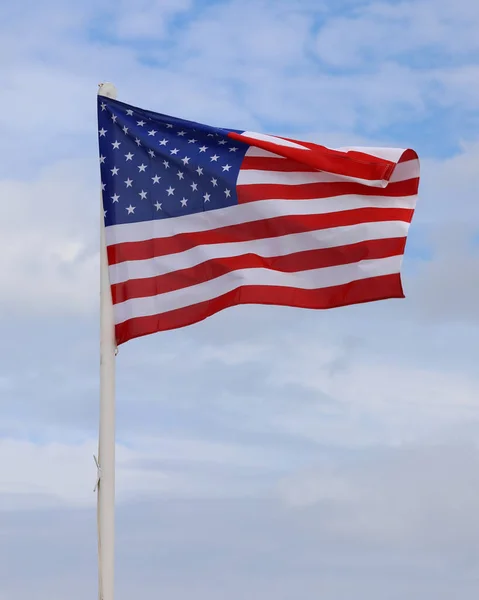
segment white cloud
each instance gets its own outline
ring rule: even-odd
[[[24,496],[24,507],[33,508],[37,502],[42,506],[50,504],[80,506],[94,503],[95,499],[92,492],[95,481],[95,473],[92,456],[96,445],[90,441],[77,446],[52,443],[44,445],[6,439],[1,439],[0,444],[0,453],[4,467],[0,481],[0,491],[3,509],[11,509],[18,505],[18,496]],[[14,506],[9,505],[9,495],[16,497]]]
[[[68,161],[46,168],[37,179],[29,182],[12,180],[0,180],[0,197],[9,199],[9,211],[4,213],[0,226],[3,248],[0,258],[0,267],[5,285],[0,302],[7,314],[20,313],[26,310],[32,310],[37,313],[72,313],[90,310],[97,305],[98,295],[95,290],[98,273],[98,250],[100,207],[99,192],[91,185],[93,176],[92,161]]]
[[[143,0],[137,1],[133,4],[127,0],[123,0],[120,2],[115,2],[112,7],[113,13],[113,32],[119,39],[153,39],[157,41],[167,35],[170,22],[172,18],[191,9],[193,5],[193,0]]]
[[[479,101],[479,65],[475,64],[467,64],[462,66],[446,68],[432,72],[432,80],[436,83],[440,93],[435,96],[435,101],[442,106],[461,106],[465,110],[476,112]]]
[[[477,207],[467,203],[464,214],[456,214],[450,219],[451,223],[435,229],[431,245],[434,252],[434,260],[421,262],[408,283],[410,301],[414,304],[420,320],[438,322],[446,320],[468,323],[477,323],[479,316],[478,310],[479,300],[479,248],[472,242],[474,234],[478,232],[473,221],[466,225],[459,226],[454,223],[454,218],[466,220],[468,213],[477,213]],[[460,201],[455,205],[460,211]]]
[[[304,61],[304,57],[311,23],[311,15],[299,6],[293,6],[289,3],[281,2],[270,3],[259,0],[235,0],[219,4],[214,4],[208,8],[186,28],[184,35],[185,39],[181,46],[182,53],[189,57],[196,56],[195,65],[199,65],[202,61],[206,61],[212,73],[221,73],[229,67],[244,73],[245,67],[254,69],[265,74],[264,68],[278,68],[282,71]]]
[[[273,391],[267,405],[268,428],[272,430],[309,439],[321,444],[331,444],[344,447],[369,446],[377,444],[394,445],[400,443],[411,443],[430,438],[443,438],[456,428],[455,436],[461,437],[460,431],[471,422],[479,420],[479,379],[458,370],[440,370],[432,363],[429,368],[415,365],[416,354],[401,360],[393,356],[389,361],[370,351],[366,353],[361,347],[348,349],[326,344],[326,340],[314,341],[312,336],[307,339],[303,334],[300,344],[291,346],[286,354],[271,347],[266,354],[270,367],[267,381]],[[250,421],[258,425],[260,414],[254,407],[254,400],[250,401],[243,397],[243,412],[254,411]],[[289,403],[275,403],[275,391],[289,390]],[[295,401],[295,393],[300,400],[303,390],[311,391],[307,402]],[[284,344],[278,343],[276,348],[283,348]]]
[[[295,475],[282,481],[278,489],[279,495],[286,504],[298,510],[308,507],[316,507],[309,515],[314,528],[314,515],[326,511],[329,533],[341,537],[367,539],[373,545],[395,544],[411,548],[438,549],[438,545],[443,547],[476,545],[479,531],[479,518],[474,504],[479,492],[479,454],[476,447],[460,446],[442,446],[416,447],[412,446],[359,457],[340,466],[328,464]]]
[[[238,498],[258,495],[278,472],[283,470],[280,452],[266,451],[262,448],[231,443],[212,442],[207,440],[166,437],[130,437],[127,444],[118,442],[116,448],[116,483],[118,503],[136,501],[140,498],[164,497],[187,498]],[[95,505],[96,497],[93,491],[96,474],[93,455],[97,453],[97,441],[91,439],[71,444],[55,442],[39,443],[8,438],[0,439],[0,459],[4,467],[0,475],[0,510],[36,509],[50,506],[67,507],[89,507]],[[284,454],[283,463],[289,459]]]
[[[479,12],[474,4],[466,0],[460,0],[453,5],[449,2],[441,0],[422,0],[392,3],[380,2],[369,2],[355,9],[350,16],[339,16],[327,20],[321,28],[316,38],[316,47],[319,57],[330,65],[348,68],[352,68],[360,66],[367,67],[369,63],[394,58],[403,59],[413,53],[422,53],[431,51],[466,59],[474,52],[479,50],[479,46],[475,32],[479,23]]]
[[[296,7],[284,2],[231,2],[200,7],[180,28],[165,27],[170,17],[185,12],[189,4],[186,0],[180,3],[143,2],[132,14],[129,5],[100,5],[96,14],[93,4],[81,5],[69,18],[54,4],[20,24],[20,15],[11,18],[4,52],[13,57],[8,68],[4,69],[5,89],[0,110],[0,124],[10,136],[25,132],[36,146],[44,139],[55,140],[49,150],[58,152],[56,135],[76,135],[84,148],[90,123],[94,122],[94,97],[97,82],[104,77],[117,83],[121,99],[162,111],[220,124],[249,128],[261,128],[261,121],[306,130],[348,131],[352,136],[357,126],[376,134],[381,126],[410,120],[411,116],[423,116],[427,106],[435,102],[449,106],[466,103],[469,108],[474,107],[473,66],[436,70],[417,70],[393,63],[393,57],[381,52],[365,73],[333,74],[319,67],[310,55],[313,26],[319,15],[325,16],[322,4],[303,2]],[[124,29],[124,35],[134,35],[146,28],[154,37],[153,43],[144,47],[107,43],[96,30],[94,40],[85,36],[85,29],[94,26],[98,14],[106,15],[111,8],[112,12],[111,27]],[[361,25],[353,21],[350,30],[332,45],[335,58],[347,51],[355,57],[362,55],[354,44],[356,32],[361,32]],[[393,18],[389,16],[383,29],[375,25],[367,35],[361,35],[356,43],[371,43],[378,30],[387,40],[406,39],[402,34],[396,36],[387,28],[396,26]],[[22,36],[10,36],[11,24],[19,22]],[[325,20],[324,35],[335,23],[334,17]],[[17,144],[13,138],[11,144],[26,154],[32,150]],[[377,20],[373,4],[370,19]],[[168,45],[159,43],[164,33]]]
[[[457,111],[460,106],[464,113],[459,116],[465,119],[476,111],[478,97],[477,74],[477,54],[479,47],[476,31],[479,26],[479,11],[474,3],[463,0],[453,4],[442,0],[421,0],[394,3],[370,2],[355,8],[349,13],[325,20],[316,36],[315,47],[317,55],[325,67],[339,68],[346,80],[352,81],[356,76],[360,87],[362,81],[367,89],[371,88],[370,106],[372,110],[362,116],[371,118],[382,105],[392,112],[379,122],[381,127],[388,122],[408,121],[408,116],[423,117],[433,106]]]
[[[475,190],[479,189],[479,174],[477,168],[479,157],[479,142],[462,144],[459,152],[445,159],[434,159],[422,156],[421,163],[421,182],[419,191],[420,197],[413,223],[432,225],[466,224],[473,227],[479,222],[479,204],[474,201]]]
[[[141,387],[142,402],[137,407],[151,415],[148,426],[161,426],[162,418],[171,419],[169,404],[174,397],[174,414],[184,426],[204,428],[212,437],[232,432],[245,442],[264,438],[275,452],[288,443],[295,445],[294,455],[301,461],[313,460],[316,444],[321,447],[349,448],[383,446],[450,440],[470,440],[472,424],[479,422],[479,385],[474,362],[474,335],[470,320],[468,334],[454,324],[440,328],[437,321],[414,321],[388,306],[380,317],[374,307],[332,315],[311,312],[306,314],[287,309],[275,311],[276,321],[265,324],[261,318],[269,309],[241,313],[242,333],[235,325],[237,314],[210,321],[193,332],[166,338],[159,336],[133,348],[124,349],[121,366],[125,379],[132,387],[139,377],[145,385]],[[161,362],[149,361],[157,349],[166,346],[172,353]],[[147,380],[156,381],[156,372],[161,373],[161,390],[149,391]],[[224,341],[215,330],[215,326],[225,332]],[[191,377],[183,381],[185,364]],[[409,311],[415,311],[414,304],[409,302]],[[210,338],[216,341],[215,347],[211,346]]]

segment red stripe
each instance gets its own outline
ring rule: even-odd
[[[314,169],[345,176],[354,177],[370,181],[383,180],[389,180],[395,166],[393,162],[356,151],[336,151],[313,143],[292,141],[309,149],[307,150],[286,146],[267,141],[249,137],[243,134],[238,134],[234,132],[229,132],[228,137],[251,145],[310,166]]]
[[[241,164],[241,170],[256,170],[263,171],[286,172],[299,172],[318,173],[318,169],[313,169],[307,165],[286,158],[278,157],[271,157],[253,156],[245,155],[245,156]],[[411,158],[407,158],[407,153],[404,153],[398,164],[412,160]],[[369,190],[369,186],[365,185],[365,188]]]
[[[279,199],[295,200],[302,199],[319,199],[329,197],[336,197],[344,195],[354,195],[388,197],[398,197],[414,195],[418,192],[419,178],[414,178],[403,181],[390,183],[386,188],[375,188],[352,182],[315,183],[291,185],[277,184],[263,184],[241,185],[237,186],[238,203],[244,203],[262,200]]]
[[[398,164],[412,160],[418,160],[418,155],[414,150],[410,149],[406,149],[403,153],[398,161]]]
[[[379,259],[403,254],[405,249],[406,237],[380,240],[373,240],[337,247],[298,252],[284,256],[264,258],[254,254],[246,254],[241,256],[216,258],[191,267],[155,277],[142,279],[131,280],[117,284],[111,286],[114,305],[133,298],[148,297],[184,288],[214,279],[232,271],[251,268],[265,268],[281,272],[290,273],[354,263],[364,260]]]
[[[211,300],[180,309],[154,316],[133,318],[120,324],[115,327],[117,343],[121,344],[131,339],[156,332],[180,328],[203,320],[229,307],[242,304],[259,304],[288,306],[300,308],[321,309],[328,309],[343,306],[394,298],[404,298],[400,274],[391,274],[352,282],[348,284],[314,290],[305,290],[294,288],[259,286],[244,286]]]
[[[107,246],[108,260],[110,265],[126,261],[143,260],[185,251],[200,245],[205,245],[227,243],[233,243],[327,229],[336,227],[356,225],[362,223],[388,221],[399,221],[410,222],[414,211],[410,209],[394,208],[366,208],[332,213],[305,215],[289,215],[234,225],[207,231],[178,234],[170,237],[153,239],[137,242],[128,242]]]
[[[323,147],[311,142],[305,141],[300,141],[290,138],[283,138],[285,139],[309,148],[310,150],[314,150],[318,148],[324,148],[330,152],[334,153],[337,156],[342,157],[345,155],[357,162],[369,164],[376,161],[380,162],[391,163],[394,165],[411,160],[418,160],[418,155],[413,149],[405,149],[399,158],[396,163],[387,159],[378,157],[373,154],[371,154],[357,150],[335,150]]]

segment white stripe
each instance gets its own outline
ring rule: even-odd
[[[385,187],[382,180],[368,180],[347,176],[342,176],[329,173],[324,171],[306,172],[256,170],[247,169],[240,170],[236,185],[264,184],[297,185],[312,183],[356,183],[371,187]]]
[[[303,150],[310,151],[310,149],[298,143],[292,142],[283,138],[278,137],[249,131],[245,131],[240,135],[253,139],[270,143],[275,145],[288,147],[295,148]]]
[[[118,324],[135,317],[150,316],[208,301],[245,285],[278,286],[291,287],[310,290],[345,284],[358,280],[400,272],[402,256],[395,256],[382,259],[368,260],[358,263],[292,273],[284,273],[266,269],[247,269],[231,272],[215,279],[182,289],[164,293],[156,296],[131,299],[114,306],[115,323]]]
[[[244,155],[248,157],[276,158],[280,158],[286,160],[286,157],[276,154],[255,146],[250,146]]]
[[[156,238],[170,237],[177,234],[212,230],[218,228],[265,219],[290,215],[324,214],[367,207],[382,208],[399,208],[414,209],[417,201],[417,195],[401,197],[367,196],[358,195],[346,195],[337,197],[309,200],[286,200],[282,199],[258,201],[239,205],[172,218],[109,226],[105,228],[107,246],[127,242],[143,241]]]
[[[237,185],[275,184],[282,185],[297,185],[313,183],[339,183],[344,182],[345,178],[340,176],[321,171],[301,172],[242,169],[239,173]],[[408,180],[419,176],[419,163],[416,159],[402,163],[400,163],[396,166],[390,179],[390,183]],[[380,182],[372,182],[368,181],[368,185]],[[355,179],[362,184],[364,180]],[[350,180],[356,178],[347,178]]]
[[[415,179],[419,178],[420,174],[420,165],[419,160],[415,159],[400,163],[396,165],[390,179],[390,183],[405,181],[411,179]]]
[[[110,284],[115,284],[133,279],[141,279],[150,278],[183,269],[195,266],[209,260],[228,257],[235,257],[247,254],[252,254],[266,258],[286,255],[298,252],[317,249],[332,248],[369,240],[375,240],[407,236],[409,223],[398,221],[387,222],[367,223],[321,230],[286,235],[275,238],[256,239],[249,241],[206,245],[198,246],[183,252],[142,260],[132,261],[115,264],[109,267]]]

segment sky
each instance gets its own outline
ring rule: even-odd
[[[96,112],[97,83],[113,80],[122,102],[213,125],[294,137],[336,147],[346,145],[413,147],[420,155],[422,173],[418,206],[410,231],[403,269],[406,298],[324,312],[279,307],[245,306],[232,308],[192,327],[133,340],[122,346],[117,361],[117,599],[163,597],[172,600],[241,600],[245,597],[278,600],[319,597],[325,600],[476,600],[479,589],[479,349],[479,4],[471,0],[147,0],[21,1],[0,6],[0,240],[0,410],[0,600],[80,600],[97,596],[95,485],[99,398],[99,178]]]

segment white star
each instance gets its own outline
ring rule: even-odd
[[[129,152],[129,153],[125,155],[126,160],[129,161],[127,160],[132,160],[132,159],[134,156],[134,154],[133,154]]]
[[[143,189],[140,193],[139,191],[140,198],[143,199],[141,200],[146,199],[147,195],[147,191],[146,193]]]
[[[166,125],[167,128],[173,128],[173,125],[168,123]]]
[[[188,142],[189,143],[196,143],[197,141],[196,139],[192,138],[193,139],[189,139]]]
[[[202,175],[203,173],[203,169],[202,167],[198,167],[196,170],[196,172],[199,174],[197,175]]]
[[[111,198],[113,202],[114,203],[120,202],[119,201],[120,196],[116,194],[114,194]]]
[[[169,166],[170,166],[168,161],[166,159],[165,161],[164,159],[163,164],[165,168],[169,168]]]
[[[217,180],[216,178],[212,178],[211,181],[211,182],[214,188],[215,187],[218,185]]]
[[[100,164],[103,164],[105,161],[105,156],[101,155],[100,156]]]
[[[186,207],[188,201],[189,200],[183,197],[183,199],[181,201],[181,205],[182,207]]]
[[[203,197],[205,202],[209,202],[210,200],[210,194],[206,193],[205,193]]]
[[[139,121],[137,121],[137,125],[143,127],[145,125],[145,121],[141,120]]]
[[[210,161],[215,162],[218,160],[219,156],[215,154],[216,155],[213,155],[210,159]]]
[[[139,172],[144,172],[146,170],[147,166],[148,165],[146,165],[142,163],[142,164],[138,166]]]
[[[202,145],[199,149],[200,152],[204,152],[209,148],[207,147],[203,145],[203,147]]]
[[[105,103],[101,103],[101,110],[104,111],[106,110],[106,105]]]
[[[180,171],[178,171],[177,175],[181,181],[184,177],[184,173]]]
[[[175,148],[173,149],[169,152],[173,155],[174,155],[178,154],[179,150],[180,149]]]
[[[129,109],[126,111],[126,115],[131,116],[133,115],[133,110]]]
[[[134,213],[134,211],[136,207],[133,207],[130,203],[130,206],[128,207],[126,207],[126,209],[129,215],[130,214]]]
[[[156,207],[157,211],[161,209],[162,205],[162,204],[157,201],[154,205]]]
[[[108,211],[104,210],[103,213],[104,218],[106,218],[107,212]]]
[[[231,193],[229,189],[227,189],[224,191],[226,198],[230,198],[231,197]]]
[[[112,170],[111,168],[111,172],[113,176],[117,175],[119,171],[119,168],[115,167]]]
[[[155,184],[159,183],[159,182],[161,178],[160,176],[156,175],[152,178],[153,183]]]
[[[224,171],[228,171],[228,173],[231,167],[229,164],[227,164],[223,166],[222,169]]]
[[[148,135],[151,136],[152,136],[156,135],[157,131],[152,129],[153,130],[148,131]]]
[[[116,141],[112,143],[113,150],[114,149],[119,149],[119,147],[121,143],[121,142]]]
[[[210,137],[214,137],[214,134],[210,133],[208,133],[207,136]]]
[[[155,155],[154,151],[150,149],[148,152],[148,153],[152,159],[153,157],[154,159]]]
[[[172,188],[171,186],[166,190],[168,194],[168,196],[175,194],[174,193],[175,188]]]
[[[106,187],[106,184],[102,182],[101,185],[102,191],[104,191]]]
[[[127,188],[130,187],[132,187],[133,179],[132,181],[129,177],[124,183],[125,183]]]
[[[136,138],[135,141],[138,146],[142,145],[141,144],[141,142],[139,138]]]
[[[221,140],[217,143],[220,145],[224,145],[228,142],[225,140]]]
[[[182,136],[186,135],[186,131],[180,131],[176,134],[179,136],[184,137]]]
[[[231,147],[230,149],[229,147],[229,152],[235,152],[239,149],[236,147]]]
[[[169,141],[165,138],[159,141],[159,145],[166,146],[166,145],[168,142]]]
[[[187,165],[189,163],[190,159],[189,157],[183,157],[185,158],[181,159],[184,165]]]
[[[111,118],[114,123],[116,123],[118,117],[116,116],[118,115],[113,114],[112,113]]]
[[[107,131],[107,130],[103,128],[99,130],[99,133],[100,137],[104,137],[106,135]]]
[[[197,183],[193,182],[190,187],[192,188],[192,191],[197,191],[198,185]]]
[[[125,135],[128,133],[128,127],[124,126],[123,127],[122,129]]]

